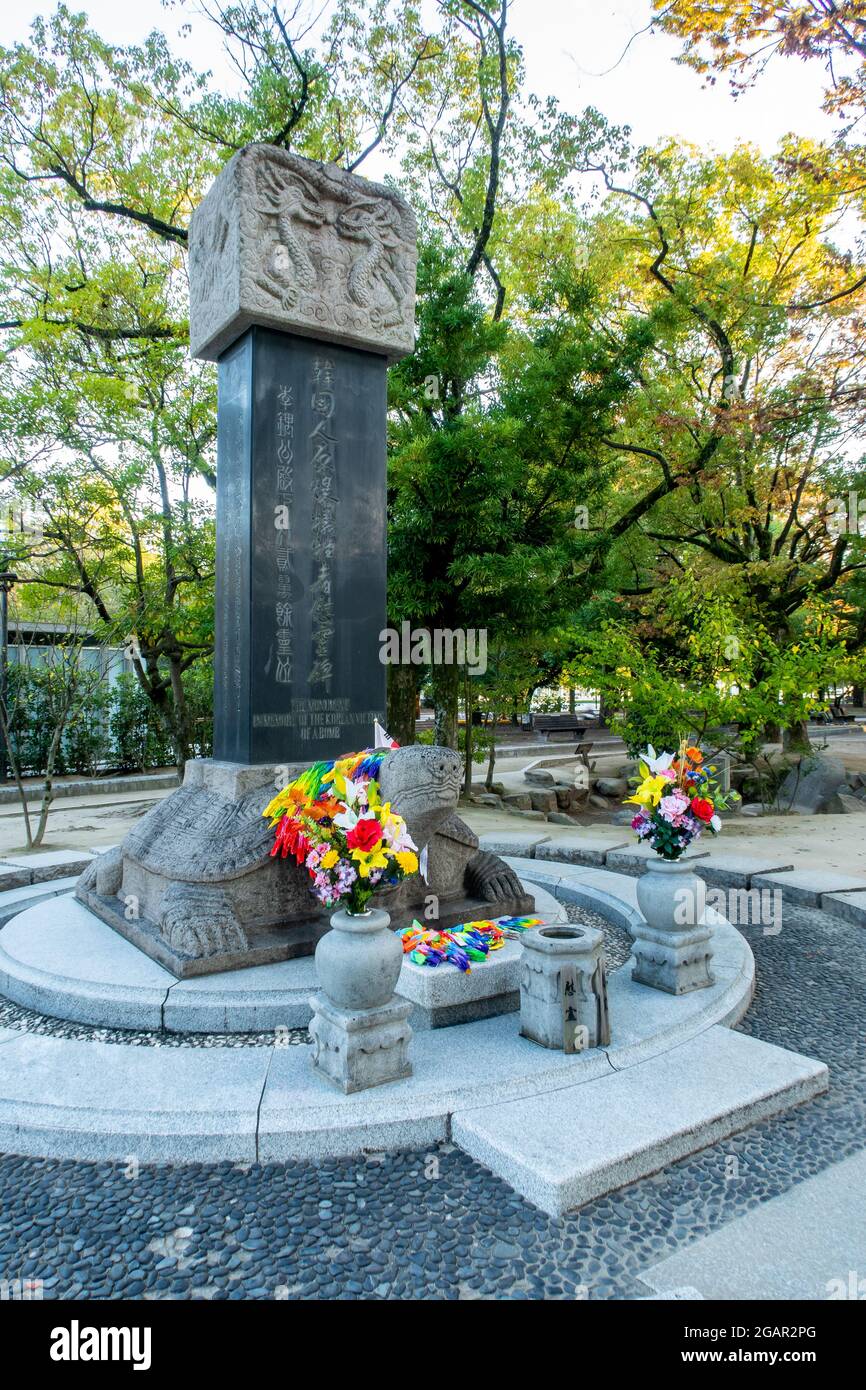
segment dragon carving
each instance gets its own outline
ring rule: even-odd
[[[306,247],[303,226],[319,229],[327,220],[324,210],[319,206],[315,190],[299,175],[291,173],[278,180],[273,169],[262,169],[258,181],[262,201],[259,210],[276,218],[278,240],[271,245],[263,261],[259,281],[262,287],[279,299],[283,308],[289,310],[296,306],[300,292],[314,290],[319,280],[316,267]]]

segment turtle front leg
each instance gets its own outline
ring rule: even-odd
[[[206,888],[201,885],[176,883],[168,889],[162,902],[158,925],[160,935],[173,950],[194,958],[247,951],[249,943],[225,893],[220,888]]]
[[[464,881],[467,891],[472,895],[491,902],[515,898],[523,898],[525,894],[522,885],[513,870],[498,856],[488,851],[479,850],[467,863]]]

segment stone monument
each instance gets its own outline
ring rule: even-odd
[[[329,921],[312,897],[304,868],[269,856],[274,836],[261,814],[276,790],[307,765],[370,746],[374,719],[384,720],[386,669],[379,659],[380,633],[386,625],[385,465],[386,367],[413,350],[416,249],[414,214],[395,191],[272,146],[251,144],[229,160],[191,219],[189,238],[191,352],[219,366],[214,758],[188,762],[183,786],[149,812],[117,849],[97,859],[78,883],[78,896],[99,916],[181,978],[311,953]],[[476,837],[454,812],[459,792],[460,760],[446,749],[412,748],[393,752],[382,767],[383,789],[429,856],[426,882],[417,875],[375,900],[402,926],[436,895],[440,923],[532,911],[532,902],[503,861],[479,851]]]

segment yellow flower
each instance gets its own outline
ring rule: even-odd
[[[351,856],[357,863],[359,876],[366,879],[374,868],[388,868],[388,859],[386,854],[377,846],[374,850],[366,852],[357,848],[351,851]]]
[[[326,853],[321,862],[321,866],[325,869],[329,869],[335,866],[339,859],[339,855],[337,851],[332,849]]]
[[[632,796],[626,799],[627,804],[632,803],[646,807],[657,805],[662,797],[673,785],[668,778],[661,776],[647,777],[636,790]]]
[[[418,867],[418,859],[415,853],[408,851],[402,851],[395,854],[395,858],[406,875],[411,874],[417,871]]]

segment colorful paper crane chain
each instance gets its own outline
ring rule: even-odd
[[[490,952],[502,948],[508,938],[517,938],[522,931],[541,924],[543,919],[529,916],[479,920],[459,924],[447,930],[426,929],[415,919],[411,926],[397,933],[402,938],[403,950],[413,964],[432,966],[449,963],[465,973],[469,973],[472,962],[484,961]]]

